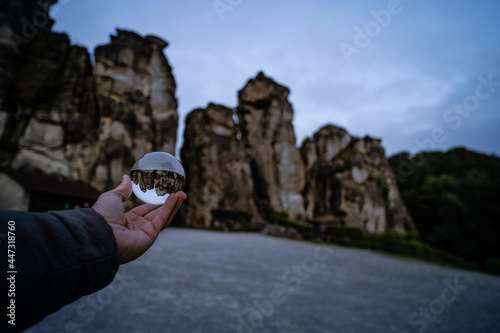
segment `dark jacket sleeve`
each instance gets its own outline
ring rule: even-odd
[[[7,313],[2,313],[2,332],[20,331],[36,323],[51,313],[87,294],[100,290],[111,282],[119,266],[116,240],[110,227],[101,215],[91,208],[40,213],[9,211],[0,211],[1,254],[2,254],[0,266],[7,276],[2,281],[2,292],[7,299],[7,307],[14,299],[15,309],[15,327],[7,322],[13,317],[6,316],[11,310],[7,309]],[[9,261],[8,244],[15,244],[14,261]],[[15,228],[9,235],[9,225]],[[9,296],[9,290],[15,290]]]

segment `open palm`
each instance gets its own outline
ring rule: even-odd
[[[179,208],[186,198],[186,195],[182,192],[169,195],[165,203],[161,206],[150,204],[145,204],[137,207],[125,213],[123,204],[130,196],[132,192],[132,186],[130,178],[126,175],[124,175],[121,182],[115,189],[101,194],[97,201],[92,208],[97,212],[103,216],[111,227],[115,236],[118,247],[118,254],[121,264],[134,260],[144,253],[154,242],[162,229],[169,225]]]

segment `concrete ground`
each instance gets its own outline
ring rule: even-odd
[[[227,233],[180,229],[168,229],[162,233],[153,247],[139,259],[121,267],[114,282],[105,289],[81,299],[50,316],[26,332],[277,332],[500,332],[500,277],[387,256],[368,251],[320,245],[247,233]]]

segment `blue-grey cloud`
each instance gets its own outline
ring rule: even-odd
[[[326,1],[222,1],[232,8],[220,14],[213,6],[214,1],[152,1],[144,2],[111,0],[107,1],[67,1],[57,7],[55,30],[68,31],[73,41],[85,45],[91,50],[98,44],[106,43],[116,27],[132,29],[143,35],[152,33],[170,41],[166,54],[172,65],[178,88],[179,110],[181,121],[192,109],[214,102],[233,107],[237,104],[236,92],[260,70],[291,89],[290,99],[295,109],[294,125],[299,142],[327,123],[334,123],[359,136],[369,135],[381,138],[388,154],[404,150],[415,152],[422,148],[416,143],[431,137],[434,130],[443,129],[446,140],[435,144],[438,150],[460,145],[481,151],[500,153],[498,134],[500,98],[500,87],[481,103],[480,109],[462,122],[459,128],[453,128],[442,118],[447,109],[474,93],[479,76],[493,75],[494,80],[500,81],[500,23],[497,17],[500,10],[500,2],[492,0],[478,2],[458,1],[365,0],[353,3]],[[341,47],[342,42],[358,48],[347,60]],[[357,36],[360,30],[366,36]]]

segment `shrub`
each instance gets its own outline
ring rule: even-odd
[[[345,171],[353,169],[352,168],[351,162],[349,159],[345,158],[343,158],[340,163],[334,166],[333,172],[336,173],[341,173]]]
[[[348,244],[361,245],[365,240],[365,235],[362,229],[354,227],[340,226],[328,226],[326,229],[326,235],[329,240],[343,244]]]
[[[307,233],[310,229],[309,225],[305,223],[292,219],[290,219],[288,213],[286,212],[272,212],[270,215],[270,219],[272,224],[275,224],[287,227],[289,227],[293,228],[302,233]]]
[[[488,272],[500,275],[500,258],[489,258],[485,260],[484,265],[484,269]]]

